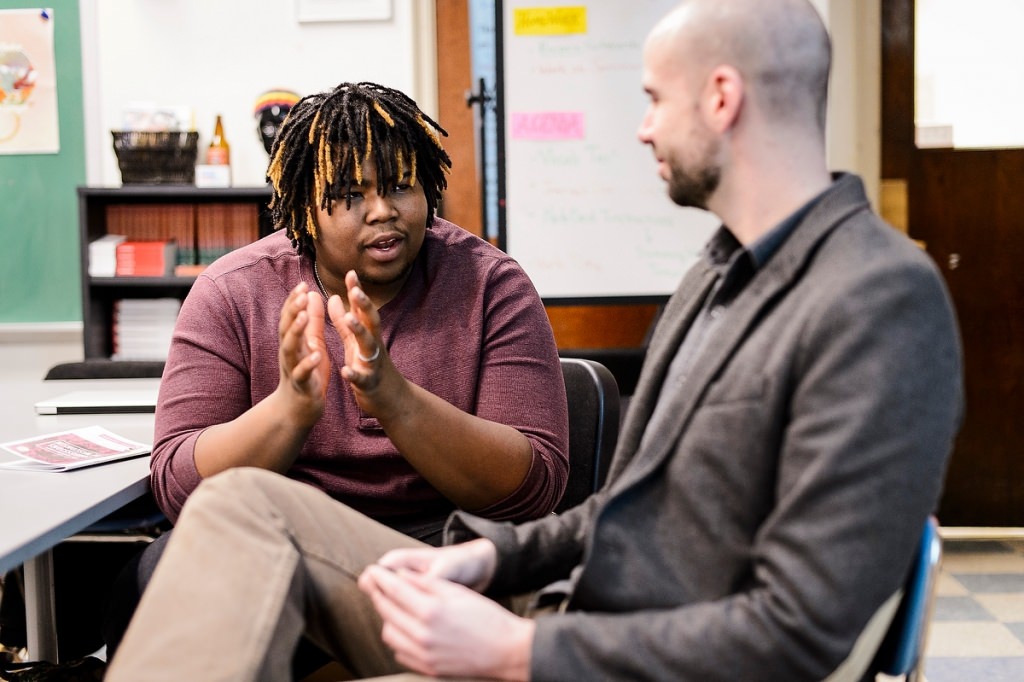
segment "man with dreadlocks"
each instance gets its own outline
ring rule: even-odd
[[[232,467],[253,466],[289,475],[413,537],[436,543],[448,512],[460,507],[498,519],[522,520],[550,513],[564,488],[567,470],[567,415],[557,351],[541,301],[521,268],[503,252],[435,215],[451,163],[438,138],[445,132],[401,92],[371,83],[343,83],[331,91],[304,97],[290,112],[272,149],[268,175],[274,189],[270,208],[278,232],[220,260],[199,277],[182,309],[160,389],[151,484],[159,506],[173,519],[200,480]]]
[[[226,470],[250,467],[278,473],[300,482],[299,491],[315,489],[405,535],[439,545],[445,519],[453,509],[467,509],[494,519],[523,520],[549,514],[561,497],[567,478],[567,405],[556,346],[541,300],[523,270],[501,250],[435,215],[451,162],[438,137],[447,133],[401,92],[371,83],[344,83],[331,91],[304,97],[290,111],[273,146],[268,176],[273,186],[271,209],[277,232],[220,259],[199,276],[181,310],[167,362],[157,408],[150,484],[158,505],[173,521],[201,481]],[[106,625],[108,648],[115,649],[135,600],[126,595]],[[139,572],[144,583],[171,532],[147,548]]]

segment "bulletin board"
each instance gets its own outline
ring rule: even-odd
[[[43,5],[34,5],[18,0],[0,0],[0,10],[31,10],[39,15],[39,21],[52,21],[58,127],[55,144],[42,151],[0,155],[0,233],[4,241],[0,253],[0,324],[81,321],[79,232],[76,187],[86,182],[83,112],[83,94],[79,8],[77,0],[51,0]],[[23,119],[37,114],[30,99],[19,112]]]
[[[498,67],[498,124],[499,244],[524,267],[546,302],[661,302],[670,295],[720,221],[705,212],[672,204],[650,148],[638,141],[636,134],[648,102],[641,86],[643,43],[652,26],[676,4],[674,0],[585,1],[499,0],[496,4]]]

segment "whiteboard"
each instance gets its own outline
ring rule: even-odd
[[[648,102],[641,86],[643,42],[651,28],[675,4],[675,0],[594,0],[557,3],[549,0],[506,0],[498,3],[500,51],[498,109],[503,178],[499,177],[499,239],[504,249],[522,265],[545,300],[607,298],[662,299],[672,293],[720,221],[705,211],[680,208],[670,201],[651,149],[638,141],[636,134]]]

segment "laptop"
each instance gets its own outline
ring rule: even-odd
[[[158,385],[147,388],[132,388],[85,390],[71,391],[46,400],[36,402],[34,406],[38,415],[83,414],[146,413],[155,413],[158,389]]]

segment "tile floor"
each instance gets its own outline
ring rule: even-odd
[[[937,586],[925,657],[924,676],[927,682],[1024,682],[1024,537],[998,538],[957,537],[952,528],[944,534],[942,567]],[[969,529],[962,535],[970,535]]]

